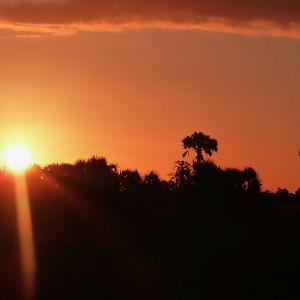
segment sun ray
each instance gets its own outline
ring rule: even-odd
[[[24,300],[30,300],[34,299],[35,287],[35,270],[36,268],[35,255],[32,220],[29,200],[27,186],[26,178],[24,173],[20,173],[15,175],[15,190],[16,204],[19,238],[20,248],[21,252],[22,272],[23,285],[24,295]]]

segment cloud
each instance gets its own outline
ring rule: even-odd
[[[300,37],[300,0],[175,0],[54,0],[0,0],[0,28],[22,31],[39,32],[49,32],[55,34],[69,34],[81,31],[102,31],[121,30],[125,28],[154,28],[187,29],[201,29],[252,34],[268,34]]]

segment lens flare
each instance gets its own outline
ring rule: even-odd
[[[35,254],[32,219],[26,179],[24,174],[15,174],[15,187],[16,205],[18,226],[20,247],[21,252],[22,272],[24,300],[33,300],[35,293],[35,273],[36,267]]]

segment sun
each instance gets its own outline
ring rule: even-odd
[[[32,163],[32,157],[31,153],[28,148],[24,145],[18,144],[16,144],[9,147],[4,151],[3,155],[3,159],[6,167],[12,171],[15,172],[21,172],[26,170]]]

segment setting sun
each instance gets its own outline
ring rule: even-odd
[[[27,168],[32,164],[32,156],[29,150],[26,146],[17,144],[10,147],[5,150],[3,154],[3,158],[5,165],[6,166],[10,169],[15,172],[19,172],[23,171]]]

